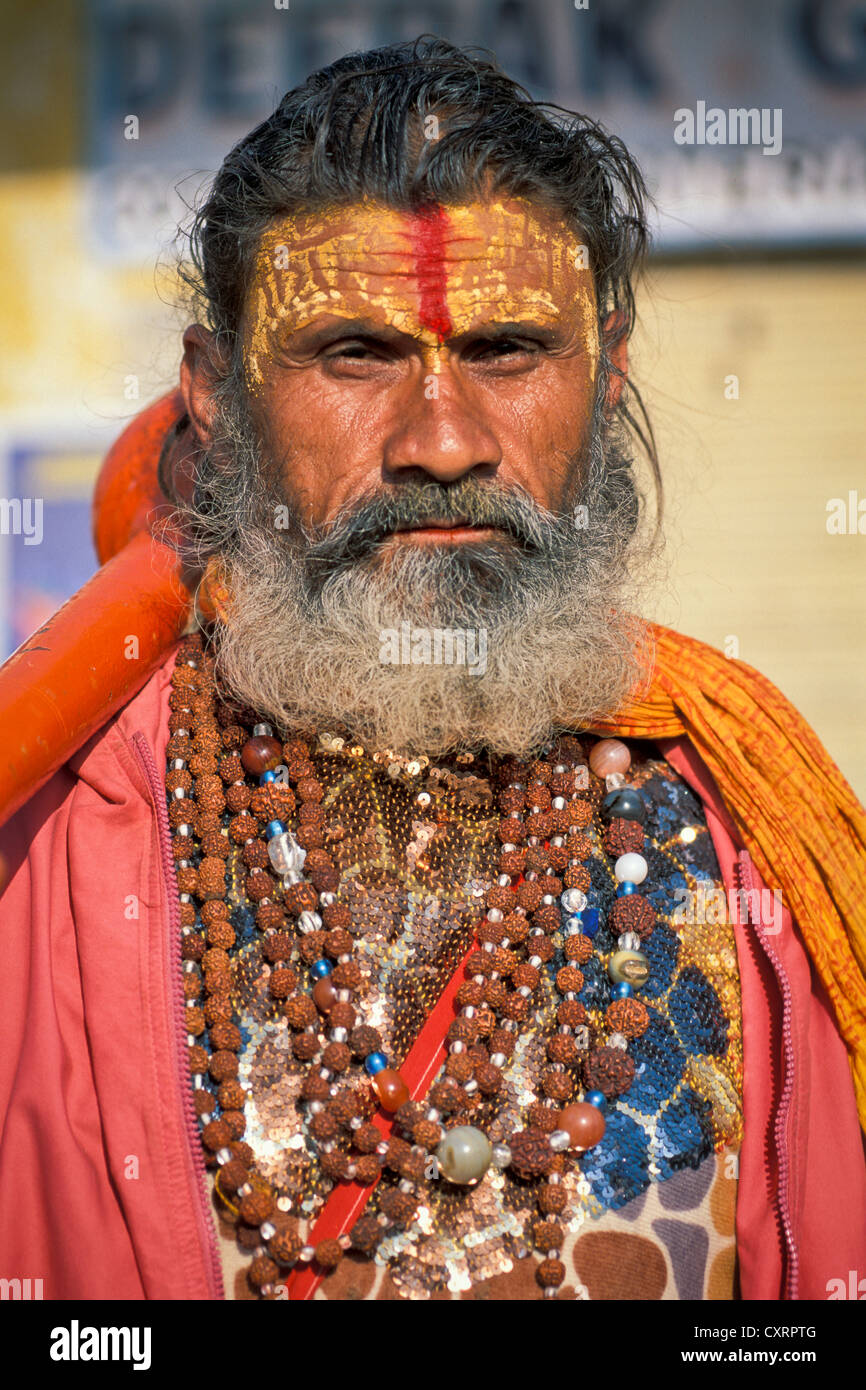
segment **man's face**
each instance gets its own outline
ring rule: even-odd
[[[549,512],[563,511],[579,485],[575,463],[585,457],[592,421],[599,351],[594,283],[582,247],[562,221],[536,204],[509,198],[408,214],[366,203],[275,223],[262,238],[242,324],[244,367],[253,420],[267,455],[283,467],[283,485],[307,532],[323,535],[340,511],[373,494],[408,481],[447,484],[469,477],[523,490]],[[441,523],[396,531],[383,546],[451,546],[498,539],[496,529],[460,525],[460,517],[442,515]]]

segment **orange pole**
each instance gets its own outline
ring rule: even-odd
[[[182,399],[176,391],[147,408],[130,424],[106,456],[94,496],[94,534],[102,568],[43,625],[26,640],[0,669],[0,825],[13,814],[119,709],[143,686],[170,646],[186,629],[192,610],[192,596],[174,549],[150,536],[149,523],[167,504],[157,485],[157,464],[166,433],[183,413]],[[174,459],[182,461],[183,447],[177,446]]]

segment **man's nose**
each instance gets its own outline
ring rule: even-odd
[[[446,370],[438,374],[429,373],[419,382],[413,383],[411,397],[402,399],[398,408],[399,416],[386,440],[383,461],[387,472],[398,474],[408,469],[422,470],[442,483],[453,482],[473,470],[492,472],[501,464],[502,452],[495,432],[487,422],[477,400]]]

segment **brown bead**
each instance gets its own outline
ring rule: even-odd
[[[543,904],[534,911],[532,918],[532,924],[549,934],[553,934],[561,929],[561,915],[559,907],[555,904]]]
[[[332,978],[337,988],[355,990],[359,988],[363,978],[359,965],[354,961],[337,964],[332,973]]]
[[[255,1190],[241,1198],[240,1207],[240,1216],[243,1221],[252,1226],[259,1226],[268,1219],[275,1207],[275,1202],[270,1193],[259,1190]]]
[[[429,1093],[430,1102],[432,1106],[446,1114],[459,1109],[465,1105],[466,1097],[460,1087],[449,1078],[434,1084]]]
[[[420,1146],[429,1151],[433,1150],[441,1140],[443,1132],[441,1126],[425,1119],[418,1122],[413,1129],[413,1140]]]
[[[539,1191],[537,1200],[540,1210],[548,1214],[559,1215],[565,1210],[567,1203],[567,1193],[562,1184],[545,1184]]]
[[[403,1140],[393,1135],[387,1142],[387,1152],[384,1158],[384,1166],[393,1171],[398,1171],[402,1162],[411,1151],[411,1146]]]
[[[538,968],[526,963],[521,963],[515,967],[512,976],[512,982],[516,988],[527,987],[531,989],[535,989],[539,983],[540,975]]]
[[[563,1283],[566,1275],[566,1268],[561,1260],[547,1258],[540,1263],[536,1272],[536,1279],[543,1288],[557,1287]]]
[[[213,1092],[207,1088],[203,1087],[194,1090],[193,1096],[194,1108],[197,1116],[215,1112],[216,1106]]]
[[[634,1060],[622,1048],[600,1047],[589,1053],[584,1064],[584,1072],[587,1088],[601,1091],[609,1101],[627,1091],[630,1087],[634,1078],[635,1066]]]
[[[555,952],[555,948],[551,939],[546,936],[534,936],[529,945],[529,955],[537,955],[544,963],[548,962],[552,959]]]
[[[466,1052],[450,1054],[446,1062],[446,1075],[461,1083],[465,1083],[472,1078],[474,1070],[473,1062]]]
[[[210,1062],[207,1068],[215,1081],[227,1081],[238,1075],[238,1059],[233,1052],[222,1051],[211,1054]]]
[[[513,1053],[516,1043],[516,1035],[509,1030],[498,1028],[491,1035],[489,1041],[489,1049],[491,1053],[500,1052],[509,1058]]]
[[[237,1051],[241,1044],[241,1037],[239,1028],[232,1022],[221,1020],[211,1026],[210,1033],[211,1044],[216,1048],[231,1052]]]
[[[288,932],[277,930],[265,937],[262,943],[262,952],[266,960],[273,964],[279,963],[290,959],[293,948],[292,937]]]
[[[244,885],[246,894],[250,901],[257,902],[272,895],[274,888],[274,882],[270,875],[260,870],[256,870],[246,877]]]
[[[510,843],[516,845],[520,845],[525,836],[522,820],[515,816],[507,816],[500,822],[497,832],[498,839],[504,844]]]
[[[351,925],[351,910],[346,904],[335,903],[324,907],[321,915],[325,926],[330,929],[348,929]]]
[[[308,1101],[316,1100],[321,1101],[327,1101],[330,1093],[330,1084],[326,1079],[315,1073],[308,1073],[302,1084],[301,1091],[301,1098]]]
[[[226,788],[225,794],[226,806],[230,813],[236,815],[250,806],[251,796],[250,788],[243,784],[236,784]]]
[[[248,868],[267,868],[270,863],[266,844],[260,840],[253,840],[243,846],[241,853],[241,859]]]
[[[535,1101],[528,1107],[527,1114],[528,1121],[531,1126],[542,1130],[546,1133],[551,1133],[557,1128],[556,1119],[556,1111],[540,1101]]]
[[[292,1049],[295,1056],[302,1061],[312,1061],[318,1054],[321,1048],[321,1044],[317,1035],[313,1032],[295,1033],[292,1042]]]
[[[414,1220],[417,1208],[417,1198],[411,1193],[406,1193],[393,1189],[384,1193],[381,1199],[381,1209],[397,1226],[404,1227],[409,1225]]]
[[[224,1192],[229,1193],[236,1191],[247,1182],[249,1176],[247,1168],[240,1160],[233,1158],[219,1170],[219,1186]]]
[[[353,1118],[359,1115],[359,1102],[357,1093],[348,1086],[342,1089],[329,1103],[328,1111],[340,1125],[348,1126]]]
[[[559,1127],[569,1135],[571,1141],[570,1148],[578,1152],[583,1152],[595,1146],[602,1139],[606,1127],[604,1117],[598,1108],[586,1102],[580,1102],[568,1106],[558,1113],[557,1119]]]
[[[531,1126],[523,1130],[515,1132],[507,1142],[511,1152],[511,1167],[518,1177],[529,1180],[546,1174],[550,1169],[554,1155],[547,1136],[541,1129]]]
[[[296,841],[305,849],[309,851],[324,844],[324,834],[321,826],[314,824],[301,824],[298,828],[295,835]]]
[[[236,1080],[230,1080],[220,1084],[218,1095],[220,1105],[223,1110],[242,1109],[244,1105],[246,1096],[242,1086]]]
[[[245,1131],[246,1125],[245,1115],[241,1110],[225,1110],[222,1117],[228,1127],[231,1139],[235,1140],[240,1139]]]
[[[501,1009],[502,1004],[508,993],[507,985],[501,980],[487,980],[483,986],[483,995],[484,1002],[491,1008],[495,1010]]]
[[[240,758],[246,771],[254,776],[260,776],[266,771],[271,771],[279,766],[282,758],[282,746],[275,738],[263,735],[257,735],[247,740],[241,749]]]
[[[514,1021],[519,1021],[527,1016],[529,1009],[529,1000],[516,992],[512,992],[506,998],[500,1010],[505,1018]]]
[[[327,1111],[321,1111],[312,1116],[309,1123],[310,1131],[319,1142],[325,1143],[330,1142],[337,1138],[340,1128],[335,1118]]]
[[[329,1010],[329,1023],[332,1028],[344,1028],[348,1030],[352,1029],[356,1020],[356,1011],[350,1002],[336,1001]]]
[[[235,943],[236,933],[229,923],[223,919],[217,919],[207,929],[207,938],[210,947],[220,948],[226,951]]]
[[[182,902],[180,905],[180,923],[182,927],[194,927],[196,921],[195,906],[190,902]],[[183,959],[196,958],[186,953]],[[186,943],[190,936],[195,934],[191,933],[183,938]]]
[[[564,880],[565,886],[569,888],[575,888],[585,893],[591,887],[591,878],[589,870],[584,865],[571,865],[565,870]]]
[[[560,1025],[575,1028],[585,1023],[587,1019],[586,1007],[580,1002],[575,1000],[562,1000],[557,1009],[557,1021]]]
[[[503,851],[500,856],[499,863],[499,872],[514,877],[523,871],[526,855],[525,850],[518,848],[512,851]]]
[[[568,1073],[549,1068],[542,1072],[541,1081],[542,1087],[546,1095],[560,1104],[569,1099],[573,1091],[573,1082]]]
[[[487,1096],[496,1094],[501,1088],[503,1079],[500,1069],[494,1065],[488,1063],[478,1068],[475,1075],[478,1087],[482,1094]]]
[[[613,1000],[605,1010],[605,1020],[611,1031],[621,1033],[628,1039],[641,1037],[649,1025],[649,1013],[642,1001],[634,998],[626,998]]]
[[[377,1154],[365,1154],[355,1159],[355,1181],[364,1186],[374,1183],[378,1178],[381,1171],[381,1164]]]
[[[196,1075],[207,1073],[209,1057],[206,1049],[198,1045],[194,1045],[188,1049],[188,1063],[191,1074]]]
[[[561,1249],[564,1238],[563,1228],[557,1222],[543,1221],[535,1221],[532,1226],[531,1231],[533,1242],[536,1248],[544,1253],[553,1250]]]
[[[536,881],[525,881],[516,888],[516,897],[518,904],[527,911],[532,911],[540,905],[542,896],[541,888]]]
[[[303,935],[298,944],[298,950],[303,962],[311,964],[322,956],[325,933],[321,931],[312,931]]]
[[[290,1026],[294,1029],[301,1029],[314,1025],[317,1021],[317,1010],[313,1001],[308,995],[298,994],[288,998],[283,1008],[284,1014]]]
[[[548,1039],[546,1048],[548,1057],[552,1061],[568,1066],[575,1065],[580,1055],[577,1045],[573,1036],[558,1034]]]
[[[325,938],[324,947],[325,954],[336,960],[342,955],[351,953],[354,946],[354,940],[348,931],[339,928],[329,930]]]
[[[479,942],[484,943],[490,943],[497,945],[502,941],[505,936],[505,930],[503,924],[498,922],[493,922],[485,920],[477,928],[476,935]]]
[[[611,908],[608,921],[611,930],[616,936],[631,931],[639,935],[643,941],[651,936],[655,921],[655,911],[647,899],[637,894],[629,894],[615,900]]]
[[[260,1288],[264,1285],[272,1284],[278,1276],[279,1272],[277,1264],[267,1256],[261,1255],[255,1257],[251,1263],[247,1272],[248,1281],[255,1288]]]
[[[194,972],[185,972],[183,975],[183,991],[185,999],[189,1001],[193,1001],[198,998],[202,990],[202,982],[200,976]]]
[[[337,991],[330,976],[326,976],[316,981],[312,991],[312,998],[317,1008],[323,1014],[328,1015],[337,1002]]]
[[[330,1070],[338,1073],[344,1071],[349,1067],[351,1060],[351,1051],[345,1043],[331,1042],[325,1048],[322,1055],[322,1065]]]
[[[304,911],[310,911],[314,910],[318,901],[318,895],[312,884],[303,881],[293,884],[285,890],[284,897],[285,904],[288,910],[295,915],[299,915]]]
[[[191,1005],[186,1008],[185,1017],[185,1029],[187,1033],[193,1036],[199,1036],[203,1034],[205,1030],[205,1017],[202,1009],[197,1006]]]
[[[368,1215],[361,1217],[350,1230],[350,1238],[352,1247],[364,1253],[369,1253],[378,1245],[384,1234],[382,1228],[374,1216]]]
[[[381,1049],[382,1040],[379,1031],[367,1025],[362,1025],[352,1030],[348,1041],[354,1055],[359,1058],[365,1057],[371,1053]]]
[[[575,966],[568,965],[559,970],[556,977],[557,988],[562,994],[579,992],[584,982],[584,974]]]
[[[372,1153],[381,1141],[383,1137],[381,1132],[377,1126],[371,1123],[365,1123],[354,1132],[353,1143],[360,1153]]]
[[[329,1152],[323,1152],[320,1156],[320,1165],[324,1175],[334,1181],[347,1179],[350,1163],[348,1155],[340,1151],[334,1150]]]
[[[579,965],[587,962],[591,957],[593,953],[592,941],[589,937],[581,933],[576,933],[566,938],[564,945],[564,954],[569,961]]]
[[[455,997],[457,1005],[462,1008],[468,1006],[477,1007],[481,1004],[484,997],[483,988],[479,983],[471,980],[465,980],[458,989]]]
[[[290,1228],[274,1235],[268,1243],[268,1249],[273,1258],[284,1266],[292,1264],[297,1258],[303,1245],[303,1241],[296,1229]]]
[[[320,1268],[330,1270],[336,1268],[342,1258],[343,1252],[338,1240],[334,1238],[327,1238],[318,1242],[315,1248],[315,1260]]]

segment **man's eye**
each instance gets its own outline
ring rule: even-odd
[[[500,359],[527,354],[532,356],[536,353],[538,345],[527,340],[509,339],[499,339],[480,344],[477,356],[487,358]]]
[[[359,359],[376,354],[371,344],[356,341],[339,344],[331,348],[324,355],[329,358],[342,358]]]

